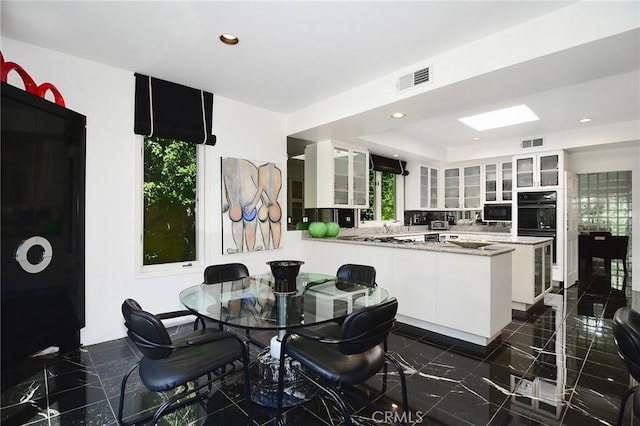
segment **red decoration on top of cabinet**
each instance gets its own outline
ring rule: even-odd
[[[53,94],[55,103],[60,106],[64,107],[65,105],[64,99],[56,87],[50,83],[46,82],[38,86],[36,95],[44,99],[47,91],[49,91]]]
[[[65,107],[64,99],[58,90],[53,84],[46,82],[38,86],[28,73],[19,65],[14,62],[5,62],[4,57],[0,51],[0,81],[7,83],[8,73],[13,70],[17,72],[23,82],[26,92],[44,99],[48,90],[53,94],[55,103],[60,106]]]

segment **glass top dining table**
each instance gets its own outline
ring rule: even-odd
[[[382,288],[341,280],[331,275],[300,272],[297,277],[295,291],[285,292],[275,291],[275,279],[271,273],[249,276],[239,280],[215,284],[200,284],[184,289],[179,295],[181,303],[188,309],[210,319],[228,325],[248,329],[268,329],[281,332],[288,329],[327,322],[344,317],[353,311],[381,303],[389,297],[388,292]]]

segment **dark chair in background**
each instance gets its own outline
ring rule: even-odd
[[[347,287],[351,287],[351,283],[355,283],[372,287],[377,287],[376,276],[376,271],[375,267],[369,265],[355,264],[343,264],[338,269],[336,275],[336,288],[347,290]],[[316,330],[320,331],[323,335],[338,338],[340,331],[340,327],[330,323],[328,324],[319,326]],[[387,351],[387,342],[385,338],[384,345],[384,350]],[[342,325],[342,319],[336,321],[338,325]],[[354,301],[360,296],[354,296]]]
[[[629,307],[624,307],[617,310],[614,315],[613,322],[613,326],[614,338],[618,349],[618,353],[627,367],[631,375],[636,381],[640,381],[640,313]],[[621,401],[617,423],[617,425],[621,425],[624,417],[625,405],[630,395],[634,394],[633,403],[633,412],[635,417],[640,417],[640,392],[636,392],[638,386],[634,386],[624,395]]]
[[[355,282],[373,287],[377,286],[376,281],[376,271],[374,266],[354,264],[344,264],[339,267],[336,274],[338,283],[344,281]]]
[[[337,278],[336,283],[336,288],[347,291],[351,290],[353,286],[353,283],[373,287],[377,287],[376,278],[376,271],[374,267],[369,265],[353,264],[343,264],[338,269],[336,275]],[[354,301],[360,296],[354,296]]]
[[[611,260],[622,260],[623,269],[625,276],[627,273],[627,257],[629,237],[627,236],[611,236],[610,239],[609,250],[609,254],[608,259],[605,259],[605,265],[608,261],[610,265]]]
[[[249,276],[249,270],[243,263],[228,263],[226,264],[219,264],[207,266],[204,271],[204,284],[215,284],[234,281],[245,278],[245,277]],[[223,323],[218,323],[219,330],[223,330]],[[249,333],[247,330],[247,336],[249,339]]]
[[[204,284],[213,284],[237,280],[249,276],[248,268],[244,264],[238,263],[230,263],[226,264],[208,265],[204,271]]]
[[[227,376],[235,371],[236,361],[241,361],[244,371],[244,389],[250,425],[252,423],[252,408],[248,366],[249,362],[248,349],[241,339],[232,333],[204,328],[190,333],[172,341],[164,325],[161,320],[195,314],[189,311],[180,311],[155,315],[143,310],[135,300],[127,299],[122,305],[122,311],[129,336],[142,353],[142,359],[128,371],[122,379],[118,415],[118,423],[125,425],[130,425],[150,421],[154,426],[161,417],[180,408],[207,398],[212,389],[213,382]],[[129,421],[123,420],[124,404],[127,379],[137,368],[143,385],[150,391],[159,392],[175,390],[175,394],[162,403],[154,413],[143,414]]]
[[[588,273],[592,274],[592,258],[598,258],[603,259],[605,272],[608,277],[611,273],[611,264],[612,260],[621,260],[625,277],[627,273],[627,266],[628,236],[612,236],[610,232],[592,232],[587,236],[581,236],[580,240],[580,257],[585,258]]]
[[[396,299],[392,298],[380,304],[362,309],[348,315],[341,326],[339,338],[322,336],[309,329],[298,329],[289,331],[282,339],[279,372],[285,371],[285,362],[290,362],[292,367],[336,401],[344,416],[344,424],[351,424],[350,415],[341,395],[348,394],[369,405],[373,405],[371,401],[359,398],[355,394],[348,392],[348,388],[363,383],[375,375],[390,361],[397,370],[401,381],[402,401],[404,412],[408,414],[406,380],[401,365],[383,349],[383,344],[394,325],[398,304]],[[281,418],[284,387],[284,375],[280,374],[277,395],[278,406],[277,419]],[[298,361],[304,369],[297,368],[292,361]],[[320,384],[318,378],[323,379],[328,385]],[[308,372],[315,377],[309,377]]]

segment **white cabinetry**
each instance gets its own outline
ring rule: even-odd
[[[363,150],[355,149],[341,143],[330,141],[324,141],[306,147],[305,152],[305,208],[339,208],[343,207],[356,208],[368,208],[369,165],[368,152]]]
[[[479,166],[468,166],[463,168],[464,187],[463,208],[481,208],[481,167]]]
[[[444,209],[451,209],[465,208],[469,209],[477,209],[481,207],[482,193],[482,169],[480,165],[464,166],[444,169]]]
[[[455,208],[461,208],[460,197],[460,168],[450,168],[444,169],[444,209]]]
[[[405,210],[410,210],[433,209],[438,208],[438,169],[432,167],[421,165],[408,163],[406,168],[412,171],[405,178]]]
[[[511,201],[513,197],[512,188],[513,177],[511,161],[506,161],[502,162],[490,163],[484,165],[484,203]]]
[[[525,244],[504,244],[515,249],[512,255],[512,308],[518,310],[525,311],[542,299],[544,294],[551,289],[552,281],[552,241],[542,243],[533,245]]]
[[[560,217],[564,218],[564,226],[560,227],[565,232],[563,258],[564,262],[563,267],[563,279],[565,288],[572,286],[578,279],[578,216],[579,212],[578,195],[578,179],[576,173],[565,172],[565,187],[564,208],[565,212]]]
[[[392,260],[393,282],[393,291],[384,286],[389,290],[391,295],[397,298],[399,302],[399,313],[433,323],[437,322],[438,301],[436,297],[437,291],[437,273],[438,267],[437,256],[417,250],[393,249],[392,255],[388,258]],[[416,274],[416,265],[421,265],[420,273]]]
[[[513,161],[513,167],[515,174],[515,189],[522,189],[549,188],[557,188],[562,187],[565,158],[563,150],[555,152],[550,152],[518,156],[514,156]]]
[[[320,250],[327,255],[309,257],[307,269],[329,274],[347,259],[355,263],[375,264],[378,272],[377,280],[399,303],[397,321],[479,345],[487,345],[501,334],[502,329],[511,322],[511,252],[490,256],[441,252],[416,249],[375,246],[367,246],[334,242],[330,239],[310,239],[301,241],[306,251]]]
[[[438,169],[430,168],[429,171],[429,182],[428,186],[429,190],[429,194],[428,203],[430,208],[438,208]]]

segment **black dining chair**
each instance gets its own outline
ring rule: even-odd
[[[610,250],[608,258],[609,264],[613,260],[621,260],[623,267],[623,271],[626,276],[627,272],[627,257],[629,238],[628,236],[610,236],[610,241],[609,248]]]
[[[376,271],[374,267],[369,265],[353,264],[343,264],[338,269],[336,275],[336,288],[347,291],[349,291],[353,288],[353,284],[355,283],[372,287],[377,287],[376,278]],[[358,298],[360,296],[355,296],[353,301]]]
[[[338,283],[345,281],[350,282],[355,282],[373,287],[377,286],[376,281],[376,270],[373,266],[356,264],[343,264],[338,269],[336,275]]]
[[[604,263],[605,272],[608,277],[611,273],[611,264],[612,260],[622,260],[623,271],[626,276],[627,272],[627,261],[628,244],[629,236],[613,236],[608,232],[593,232],[589,234],[591,238],[591,250],[589,254],[590,258],[599,258],[603,259]],[[593,260],[588,259],[588,263]]]
[[[245,277],[249,276],[249,271],[245,264],[239,263],[228,263],[226,264],[216,264],[207,266],[204,271],[204,284],[215,284],[234,281],[245,278]],[[223,323],[218,323],[219,330],[223,330]],[[197,323],[193,325],[197,328]],[[249,337],[248,330],[247,332],[247,337]]]
[[[618,353],[624,362],[631,375],[636,381],[640,381],[640,313],[629,307],[621,307],[615,313],[613,319],[613,325],[614,339],[618,349]],[[617,422],[617,425],[622,425],[627,400],[633,393],[633,412],[635,417],[640,417],[640,392],[637,392],[638,385],[630,388],[621,400]]]
[[[226,264],[219,264],[207,266],[204,271],[204,284],[212,284],[232,281],[244,278],[249,276],[249,270],[243,263],[228,263]]]
[[[355,264],[343,264],[338,269],[336,275],[336,288],[348,291],[352,289],[354,283],[373,287],[377,287],[376,276],[376,271],[375,267],[369,265]],[[313,327],[312,329],[325,336],[329,337],[338,338],[340,334],[341,330],[340,326],[345,318],[341,318],[332,322]],[[388,346],[386,338],[383,346],[386,353]],[[354,304],[359,296],[354,296]],[[385,371],[386,374],[386,366]]]
[[[131,367],[122,380],[120,394],[118,414],[118,422],[123,425],[145,423],[150,420],[152,425],[156,424],[161,417],[187,405],[206,399],[212,390],[212,384],[235,371],[236,361],[240,361],[243,367],[244,377],[244,389],[250,425],[253,419],[248,365],[249,361],[248,349],[242,340],[233,333],[205,328],[187,334],[172,341],[161,320],[195,314],[189,311],[179,311],[155,315],[143,310],[134,299],[126,299],[121,306],[128,335],[143,355],[138,363]],[[132,419],[124,420],[123,417],[127,380],[137,368],[143,385],[152,392],[174,391],[173,395],[164,401],[153,413],[141,414]]]
[[[351,424],[350,415],[342,396],[354,396],[362,402],[373,405],[370,401],[365,400],[350,392],[348,388],[365,382],[376,374],[390,361],[397,369],[401,383],[402,401],[404,412],[409,413],[405,375],[401,365],[383,349],[383,344],[394,325],[398,304],[394,297],[380,304],[364,308],[348,315],[342,324],[339,338],[323,336],[309,329],[296,329],[288,331],[282,339],[279,372],[285,371],[285,362],[289,362],[291,367],[333,399],[344,415],[344,424]],[[284,375],[280,373],[277,391],[277,420],[281,418],[284,390]],[[298,368],[294,361],[298,362],[304,368]],[[322,379],[327,384],[322,384],[318,379]]]

